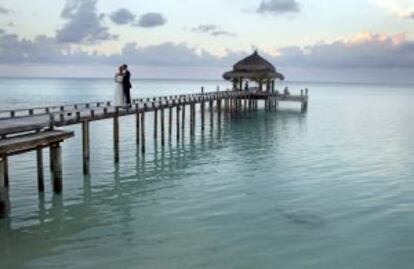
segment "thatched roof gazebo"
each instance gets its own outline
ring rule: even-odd
[[[274,91],[274,84],[275,80],[284,80],[284,76],[280,73],[277,72],[275,67],[268,61],[259,55],[256,50],[253,54],[236,63],[233,67],[233,70],[223,74],[223,78],[233,82],[233,90],[243,90],[243,82],[246,81],[246,85],[245,89],[248,90],[248,81],[253,81],[259,83],[259,90],[263,92],[263,85],[266,85],[266,91]]]

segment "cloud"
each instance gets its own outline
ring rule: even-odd
[[[221,30],[217,30],[219,31],[215,31],[211,32],[211,35],[214,36],[229,36],[234,37],[237,35],[235,34],[227,31]]]
[[[398,17],[403,18],[414,18],[414,5],[412,1],[408,0],[372,0],[371,2],[378,7]]]
[[[66,20],[65,26],[59,30],[57,32],[56,36],[58,41],[64,43],[91,43],[108,40],[112,40],[117,38],[117,36],[110,34],[107,27],[103,25],[104,14],[98,14],[96,6],[97,0],[67,0],[66,4],[61,14],[62,18]]]
[[[165,24],[166,24],[167,20],[165,18],[161,13],[150,12],[142,15],[141,15],[137,22],[133,25],[145,28],[151,28],[161,26]]]
[[[80,50],[71,50],[69,46],[60,43],[54,38],[42,35],[38,36],[33,40],[19,38],[16,34],[4,34],[0,36],[0,62],[4,63],[15,64],[31,63],[40,64],[45,64],[50,63],[59,64],[76,63],[80,64],[88,62],[93,62],[97,57],[102,58],[103,56],[92,55]]]
[[[125,8],[121,8],[111,14],[110,17],[112,21],[116,24],[121,25],[129,24],[133,22],[137,16],[132,13],[132,12]]]
[[[414,68],[414,42],[407,40],[404,34],[389,36],[381,34],[363,33],[347,40],[342,40],[327,44],[319,44],[303,48],[295,47],[284,48],[279,50],[279,56],[273,58],[278,62],[285,65],[300,67],[338,69],[339,68],[382,68],[386,69],[399,68]]]
[[[27,63],[33,64],[82,65],[116,65],[123,62],[136,65],[153,66],[194,66],[217,67],[231,67],[236,61],[252,52],[228,51],[222,58],[203,49],[192,47],[185,43],[166,42],[149,46],[141,46],[136,43],[127,43],[120,52],[107,55],[100,54],[95,52],[90,53],[80,49],[74,49],[69,45],[61,43],[53,37],[38,36],[33,40],[21,38],[14,34],[2,33],[0,37],[0,62],[8,65]],[[272,55],[261,52],[267,59],[284,68],[306,68],[311,69],[320,68],[336,70],[347,69],[381,69],[386,70],[408,68],[414,69],[414,41],[408,40],[404,34],[388,36],[383,34],[361,33],[352,38],[341,40],[331,43],[318,44],[301,48],[297,46],[279,48],[277,54]]]
[[[196,49],[190,47],[184,43],[180,43],[176,44],[171,42],[167,42],[156,45],[153,45],[144,47],[140,47],[137,43],[128,43],[123,49],[119,57],[128,61],[134,64],[152,65],[171,66],[182,66],[190,65],[198,66],[196,65],[214,64],[216,57],[207,52],[197,53]]]
[[[199,33],[208,33],[217,29],[218,27],[216,25],[210,24],[201,24],[195,27],[191,28],[191,31]]]
[[[236,34],[226,31],[220,29],[219,26],[212,24],[201,24],[197,26],[192,28],[191,27],[191,31],[197,33],[204,33],[209,34],[212,36],[236,36]]]
[[[279,15],[287,13],[292,13],[299,12],[300,8],[298,2],[295,0],[262,0],[262,1],[257,11],[259,13],[265,14],[266,13],[275,15]]]
[[[0,28],[0,35],[4,34],[6,32],[4,30]]]
[[[0,7],[0,14],[6,15],[12,12],[11,11],[11,10],[8,9],[1,6]]]
[[[142,15],[136,20],[137,16],[127,9],[125,8],[121,8],[110,15],[111,20],[116,24],[121,25],[126,25],[128,24],[132,26],[147,28],[151,28],[160,26],[165,25],[167,21],[164,16],[160,13],[152,12],[146,13]]]
[[[204,66],[213,65],[218,63],[219,58],[205,51],[200,52],[184,43],[177,43],[167,42],[155,45],[143,47],[135,43],[129,43],[124,46],[121,52],[108,55],[87,52],[80,49],[72,49],[69,45],[58,42],[55,38],[43,36],[38,36],[33,40],[20,38],[15,34],[0,34],[0,62],[6,64],[60,64],[64,65],[68,64],[79,65],[85,64],[89,65],[100,64],[116,65],[120,63],[125,62],[132,64],[145,65],[178,66],[183,66],[187,65],[196,66]]]

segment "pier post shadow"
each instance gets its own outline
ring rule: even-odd
[[[91,176],[89,175],[85,175],[83,179],[83,193],[84,203],[87,205],[89,205],[91,200]]]
[[[40,224],[44,224],[46,219],[46,211],[45,200],[45,196],[44,192],[39,192],[38,195],[38,216]]]

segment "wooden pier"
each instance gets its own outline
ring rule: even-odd
[[[83,173],[87,176],[90,172],[90,141],[89,126],[91,121],[113,119],[113,137],[114,159],[115,164],[120,161],[119,150],[119,117],[132,115],[136,117],[135,123],[136,143],[143,155],[146,150],[146,113],[153,113],[153,138],[164,147],[167,136],[171,140],[174,128],[177,141],[184,138],[187,123],[191,137],[195,135],[196,120],[200,120],[201,131],[204,131],[207,120],[206,113],[210,116],[209,123],[213,126],[215,116],[220,122],[222,117],[229,118],[258,110],[258,101],[263,101],[265,111],[277,111],[280,102],[299,102],[301,106],[301,112],[306,113],[308,105],[308,91],[301,91],[301,95],[281,95],[277,93],[259,91],[255,92],[243,91],[219,91],[205,93],[191,94],[135,99],[130,107],[126,108],[114,107],[111,102],[101,102],[30,108],[6,111],[0,111],[0,218],[8,215],[10,208],[8,195],[9,183],[8,157],[31,151],[36,151],[37,161],[37,179],[39,192],[44,192],[44,175],[43,148],[49,148],[51,173],[54,193],[61,193],[63,188],[61,143],[75,135],[72,131],[65,131],[56,129],[60,127],[81,124],[82,128]],[[187,108],[190,113],[185,113]],[[173,122],[175,116],[175,127]],[[189,120],[185,117],[189,115]]]

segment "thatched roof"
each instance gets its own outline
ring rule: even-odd
[[[235,64],[232,71],[227,72],[223,75],[224,79],[229,80],[244,78],[245,79],[277,79],[284,80],[284,76],[276,71],[276,68],[269,62],[265,59],[259,55],[256,50],[253,54],[243,59]]]

